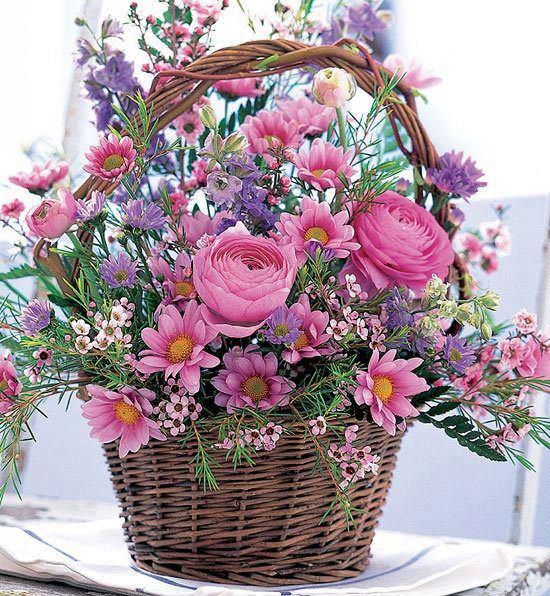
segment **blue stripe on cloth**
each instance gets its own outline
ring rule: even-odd
[[[56,547],[45,540],[35,533],[27,529],[19,527],[24,533],[36,540],[65,556],[74,561],[78,562],[80,560],[75,557],[64,551]]]

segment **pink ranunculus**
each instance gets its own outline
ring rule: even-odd
[[[57,193],[57,199],[46,198],[41,201],[40,205],[33,210],[29,211],[26,216],[26,222],[29,229],[34,235],[51,240],[58,238],[64,233],[76,222],[77,210],[77,204],[75,199],[70,191],[66,189],[59,189]]]
[[[301,179],[310,184],[317,190],[322,191],[332,188],[339,189],[343,188],[342,176],[348,180],[357,171],[350,165],[354,152],[352,148],[346,152],[341,147],[337,147],[318,138],[313,141],[310,148],[304,145],[292,157],[292,162],[298,167],[297,176]]]
[[[69,169],[69,164],[63,161],[59,162],[50,160],[43,166],[34,164],[30,173],[21,172],[16,175],[9,178],[9,181],[32,192],[41,191],[45,191],[49,189],[57,182],[63,179],[67,176]]]
[[[320,104],[311,100],[307,96],[302,96],[297,99],[292,99],[280,100],[276,102],[277,107],[283,114],[285,119],[296,124],[300,133],[309,136],[315,136],[323,133],[327,131],[330,124],[335,121],[336,114],[334,109]]]
[[[312,92],[314,97],[320,104],[335,108],[342,108],[355,94],[357,85],[353,76],[345,70],[340,68],[332,68],[328,67],[321,70],[316,73],[313,79],[312,86]]]
[[[416,292],[421,292],[434,274],[443,279],[447,277],[450,266],[454,259],[454,253],[447,235],[430,212],[395,192],[387,191],[377,198],[370,211],[358,214],[354,219],[355,239],[361,245],[360,249],[352,251],[350,259],[341,272],[342,280],[347,273],[354,273],[363,290],[370,292],[396,285],[409,288]]]
[[[219,92],[232,98],[246,97],[248,98],[259,97],[265,94],[266,90],[263,86],[260,78],[250,77],[245,78],[221,80],[214,84],[214,88]]]
[[[411,372],[423,363],[422,358],[412,358],[408,360],[395,358],[397,351],[393,348],[381,357],[378,350],[374,350],[368,364],[367,371],[360,371],[357,376],[357,385],[354,396],[356,404],[368,406],[374,422],[385,429],[389,434],[394,435],[396,431],[396,416],[404,418],[417,416],[418,412],[411,403],[410,398],[429,389],[426,380]],[[398,427],[403,428],[404,424]]]
[[[294,249],[291,245],[282,246],[273,239],[251,235],[241,222],[221,234],[209,245],[196,252],[194,259],[193,282],[199,296],[209,309],[205,319],[221,333],[231,337],[246,337],[256,331],[277,308],[285,303],[295,279],[297,271],[297,263]]]
[[[109,443],[120,438],[119,449],[119,457],[124,457],[130,452],[136,452],[152,438],[162,441],[167,440],[156,423],[149,418],[153,410],[152,402],[155,398],[155,392],[144,388],[138,389],[131,387],[125,387],[117,391],[109,390],[97,385],[87,385],[86,389],[91,399],[82,405],[83,416],[87,419],[92,429],[90,436],[97,439],[103,443]]]
[[[10,410],[14,403],[12,398],[20,394],[22,390],[22,386],[12,361],[11,355],[0,355],[0,415],[4,414]]]
[[[303,137],[299,132],[298,126],[292,122],[288,122],[280,111],[274,110],[275,111],[262,110],[255,116],[248,115],[245,119],[244,123],[241,127],[241,130],[246,137],[249,144],[246,150],[252,154],[256,154],[267,156],[270,150],[289,148],[295,149],[301,144]]]
[[[120,180],[122,176],[130,172],[134,167],[137,154],[130,137],[123,137],[119,139],[115,134],[111,133],[101,138],[98,145],[90,147],[90,152],[85,154],[88,163],[82,168],[87,172],[101,179],[114,182]]]
[[[392,72],[398,74],[398,76],[403,76],[403,81],[411,87],[418,89],[425,89],[436,85],[441,82],[441,78],[429,74],[423,71],[423,66],[414,59],[407,63],[403,58],[395,54],[389,54],[383,62],[383,66]]]
[[[332,249],[336,258],[346,258],[350,252],[359,248],[359,244],[352,241],[354,233],[353,227],[347,224],[349,217],[347,211],[341,211],[332,216],[330,206],[327,202],[320,202],[305,196],[301,203],[301,214],[297,215],[286,213],[281,214],[280,219],[276,226],[283,237],[283,243],[291,243],[296,251],[297,262],[301,266],[306,262],[308,254],[306,250],[308,243],[315,242],[324,249]]]
[[[550,339],[539,333],[539,337],[529,337],[524,349],[521,359],[516,368],[519,375],[525,377],[529,377],[540,378],[546,380],[550,380]]]

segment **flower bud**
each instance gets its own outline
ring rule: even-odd
[[[338,68],[326,68],[319,71],[314,77],[312,85],[312,93],[317,102],[323,105],[335,108],[340,108],[355,95],[356,89],[356,83],[354,77],[345,70]]]
[[[480,330],[483,338],[486,340],[490,339],[492,335],[492,329],[490,325],[486,322],[485,322],[481,324]]]
[[[204,126],[210,129],[215,130],[217,129],[217,118],[215,112],[212,107],[207,105],[203,107],[199,110],[199,118]]]
[[[425,294],[426,298],[436,301],[445,299],[448,289],[448,284],[444,283],[438,276],[434,274],[427,284],[425,290]]]
[[[458,306],[455,300],[444,300],[439,303],[439,315],[444,318],[456,318],[458,311]]]
[[[486,308],[490,310],[495,310],[499,308],[500,304],[500,296],[496,292],[492,291],[488,291],[477,299],[480,304]]]
[[[228,136],[225,140],[225,144],[224,148],[226,152],[233,153],[240,153],[248,146],[248,142],[246,138],[242,133],[238,132],[234,132]]]

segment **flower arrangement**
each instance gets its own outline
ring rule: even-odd
[[[22,259],[38,243],[35,262],[16,264],[0,278],[7,291],[1,302],[1,341],[6,351],[0,359],[0,447],[8,481],[16,483],[20,442],[32,436],[30,422],[44,400],[66,401],[76,391],[86,398],[81,408],[94,438],[106,444],[117,440],[121,459],[154,441],[176,440],[196,445],[195,474],[206,490],[218,488],[213,454],[222,452],[237,465],[252,465],[287,435],[301,434],[319,458],[321,471],[333,484],[335,499],[350,516],[349,487],[378,472],[379,454],[357,440],[357,425],[366,420],[391,435],[404,431],[410,419],[436,426],[472,452],[495,461],[515,460],[529,467],[517,444],[526,435],[547,446],[550,424],[533,413],[529,396],[550,386],[550,337],[538,329],[535,315],[522,310],[508,326],[492,320],[500,298],[491,291],[480,292],[470,272],[472,264],[491,272],[510,245],[502,206],[495,221],[476,231],[461,233],[460,201],[471,199],[484,183],[475,162],[454,150],[441,156],[438,166],[424,172],[395,155],[387,99],[399,83],[425,88],[439,81],[393,55],[386,60],[387,72],[365,115],[351,109],[357,81],[343,69],[327,68],[297,76],[278,75],[218,81],[203,99],[158,132],[134,67],[119,48],[122,26],[109,18],[94,41],[79,40],[77,60],[102,138],[86,152],[84,171],[109,184],[108,192],[93,191],[86,202],[70,193],[67,163],[50,161],[9,179],[35,196],[35,203],[12,199],[2,206],[2,223],[15,237],[12,258]],[[210,32],[226,2],[160,2],[162,15],[141,16],[137,3],[130,4],[129,19],[147,59],[141,77],[154,76],[161,87],[174,69],[184,67],[207,52]],[[389,26],[390,16],[374,3],[360,3],[338,11],[328,25],[315,22],[309,6],[295,19],[280,1],[272,33],[319,43],[339,31],[364,42]],[[24,276],[37,279],[37,295],[29,300],[15,285]]]

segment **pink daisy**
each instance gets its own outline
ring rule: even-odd
[[[150,437],[162,441],[166,439],[156,423],[149,418],[153,410],[152,402],[155,398],[155,392],[144,388],[138,389],[131,387],[125,387],[117,391],[109,390],[96,385],[87,385],[86,389],[91,398],[82,407],[83,414],[92,428],[90,436],[97,439],[103,443],[109,443],[120,438],[119,449],[119,457],[124,457],[130,452],[137,452],[142,445],[148,444]]]
[[[214,399],[216,404],[227,408],[228,413],[232,413],[236,409],[245,407],[263,410],[267,410],[277,406],[283,406],[289,403],[288,393],[295,387],[294,383],[277,374],[278,364],[276,355],[272,352],[262,355],[254,346],[250,345],[243,351],[240,347],[235,347],[224,355],[223,360],[225,367],[211,382],[219,392]]]
[[[192,110],[188,110],[174,120],[174,126],[175,124],[177,134],[185,139],[188,143],[192,144],[196,142],[199,136],[205,129],[196,111]]]
[[[375,349],[368,365],[367,371],[360,371],[357,376],[357,386],[355,392],[355,400],[358,405],[368,405],[374,422],[385,429],[390,435],[395,435],[396,429],[396,416],[403,418],[416,416],[420,413],[412,406],[409,398],[429,389],[427,382],[422,378],[410,372],[422,364],[422,358],[414,358],[407,360],[395,358],[397,351],[393,348],[381,357],[379,351]],[[404,429],[404,422],[398,426]]]
[[[307,294],[302,294],[299,298],[297,303],[291,305],[290,310],[297,318],[301,320],[300,331],[300,335],[296,341],[285,349],[282,354],[282,358],[287,362],[294,364],[303,358],[312,358],[324,355],[329,355],[334,353],[334,349],[326,344],[330,340],[331,336],[325,331],[329,321],[329,317],[328,313],[320,311],[312,311]]]
[[[303,137],[299,132],[298,127],[295,123],[286,121],[281,111],[271,111],[263,110],[255,116],[248,115],[245,119],[244,123],[241,128],[249,143],[247,151],[253,154],[268,155],[270,150],[288,148],[297,148],[302,141]]]
[[[266,91],[260,79],[253,77],[242,78],[218,81],[214,86],[217,91],[232,98],[247,97],[249,98],[262,96]]]
[[[303,265],[307,260],[307,248],[309,243],[316,242],[324,248],[333,251],[335,257],[342,258],[347,257],[352,250],[358,249],[360,245],[352,240],[354,233],[353,227],[347,224],[350,215],[344,210],[332,215],[328,202],[320,202],[305,196],[301,203],[302,214],[296,215],[285,213],[281,214],[280,219],[276,226],[278,230],[283,236],[283,242],[292,244],[295,248],[298,264]]]
[[[165,372],[165,378],[178,375],[182,383],[190,393],[196,393],[200,386],[200,368],[211,368],[217,366],[220,362],[218,358],[204,351],[205,346],[213,340],[217,334],[210,326],[206,325],[203,316],[204,306],[199,304],[194,300],[190,300],[187,305],[183,315],[172,305],[167,306],[159,316],[158,329],[146,328],[142,331],[142,339],[150,349],[144,350],[139,354],[140,359],[135,365],[136,369],[144,373]]]
[[[304,145],[293,156],[291,160],[298,168],[297,174],[299,178],[312,185],[316,190],[323,191],[330,188],[340,189],[344,187],[340,177],[350,178],[356,171],[350,164],[354,153],[353,148],[344,153],[343,147],[337,147],[317,137],[312,143],[310,148]]]
[[[98,146],[92,146],[89,153],[84,154],[89,162],[82,168],[89,173],[104,180],[113,181],[117,181],[125,174],[131,171],[135,164],[135,160],[137,153],[133,146],[132,140],[128,137],[124,137],[120,139],[112,133],[107,136],[101,138]]]
[[[311,100],[307,96],[302,96],[297,99],[280,100],[276,103],[278,108],[283,114],[285,119],[297,125],[300,133],[309,136],[316,136],[328,130],[330,123],[335,121],[335,113],[334,109],[320,104]]]
[[[64,161],[58,162],[49,159],[43,166],[34,164],[30,173],[21,172],[9,178],[9,181],[32,192],[39,191],[46,191],[55,183],[63,179],[67,176],[69,169],[68,163]]]

